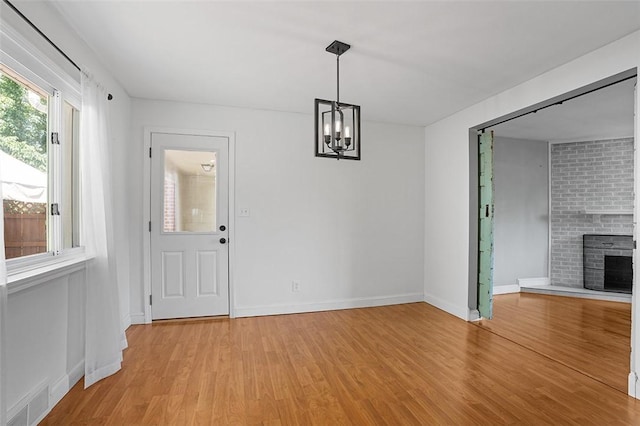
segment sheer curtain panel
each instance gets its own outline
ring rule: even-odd
[[[7,393],[6,382],[7,367],[6,362],[6,351],[7,343],[6,330],[7,308],[7,299],[8,295],[7,288],[7,278],[4,239],[4,209],[0,209],[0,240],[3,244],[0,244],[0,426],[5,426],[7,421],[7,406],[6,397]],[[0,185],[0,199],[2,199],[2,189]],[[0,177],[3,171],[0,170]]]
[[[127,345],[124,330],[121,321],[114,244],[113,213],[111,178],[107,92],[93,77],[89,72],[82,71],[82,104],[80,128],[81,205],[81,238],[88,257],[87,268],[86,304],[85,388],[102,379],[118,371],[121,367],[122,351]]]

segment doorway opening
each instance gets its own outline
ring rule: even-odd
[[[603,288],[595,295],[583,285],[590,273],[605,276],[605,257],[610,258],[609,278],[618,288],[622,278],[628,278],[626,262],[633,252],[633,247],[608,247],[600,268],[585,272],[583,258],[588,252],[583,247],[584,234],[593,234],[622,236],[632,242],[635,231],[633,223],[635,201],[634,190],[636,172],[634,165],[636,134],[634,114],[636,69],[626,72],[470,129],[470,188],[478,187],[478,142],[478,130],[493,131],[495,137],[494,166],[495,211],[491,244],[491,296],[509,293],[519,294],[497,297],[495,310],[499,318],[501,306],[517,318],[518,308],[525,309],[536,296],[529,296],[532,292],[598,298],[609,300],[631,302],[631,295]],[[483,244],[477,195],[471,191],[470,210],[470,238],[469,307],[473,309],[483,301],[478,291],[478,275],[486,275],[487,262],[482,263],[478,247]],[[631,306],[627,305],[609,319],[608,307],[602,308],[603,321],[610,320],[626,324],[620,350],[627,352],[618,358],[620,374],[611,385],[626,392],[627,384],[631,319]],[[500,326],[500,321],[481,320],[481,324],[510,338],[519,335],[514,330]],[[567,363],[588,374],[599,376],[583,365],[568,358]],[[535,335],[530,328],[527,332],[520,331],[524,345],[533,345],[531,337]],[[549,346],[547,356],[553,356],[562,361],[557,347]],[[557,304],[558,313],[568,313],[572,310]],[[543,296],[538,309],[550,309]],[[571,344],[559,337],[553,345]],[[540,320],[541,325],[552,314],[547,312]],[[596,324],[591,332],[598,333],[602,330]],[[576,322],[585,316],[577,312]],[[578,308],[596,311],[594,307],[585,302],[590,308]],[[522,311],[522,316],[531,316],[531,312]]]

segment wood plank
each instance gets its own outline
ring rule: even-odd
[[[496,319],[481,325],[466,322],[424,303],[418,303],[374,308],[252,318],[162,322],[128,328],[129,348],[125,351],[122,371],[85,390],[78,383],[44,420],[42,425],[108,424],[461,424],[639,424],[640,403],[601,381],[512,340],[496,334],[497,324],[507,320],[505,304],[520,304],[535,310],[530,297],[545,299],[549,296],[527,295],[519,301],[497,296]],[[587,348],[596,352],[589,356],[613,360],[627,357],[612,375],[627,368],[628,353],[617,337],[630,327],[629,317],[611,313],[611,305],[579,299],[576,304],[587,303],[583,317],[600,317],[602,338]],[[558,308],[544,302],[538,316],[525,310],[522,314],[532,328],[545,316],[549,324],[571,324],[572,330],[558,335],[588,333],[580,324],[591,326],[591,322],[579,321],[579,306]],[[524,323],[516,332],[540,337],[552,331],[531,331]],[[586,348],[571,343],[563,352],[582,351]]]

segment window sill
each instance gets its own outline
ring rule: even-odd
[[[47,260],[28,267],[18,268],[8,272],[7,281],[7,286],[8,294],[13,294],[67,275],[77,271],[84,270],[88,258],[82,249],[79,249],[67,254],[56,256],[52,256]]]

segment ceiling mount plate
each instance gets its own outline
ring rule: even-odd
[[[350,45],[337,40],[336,40],[330,44],[326,49],[326,51],[335,54],[335,55],[339,56],[349,50],[351,46]]]

